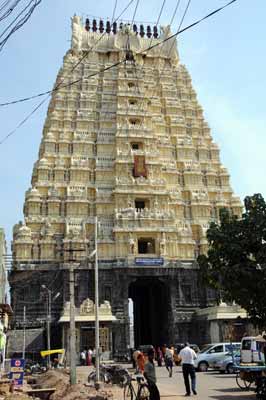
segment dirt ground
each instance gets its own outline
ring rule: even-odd
[[[88,373],[88,369],[82,371],[78,371],[77,376],[77,384],[71,386],[69,382],[69,371],[60,369],[56,370],[50,370],[43,374],[34,376],[29,379],[30,384],[25,383],[21,389],[14,389],[10,383],[7,380],[0,382],[0,400],[32,400],[33,398],[28,395],[28,390],[33,389],[39,389],[56,388],[55,392],[49,396],[49,400],[105,400],[114,400],[118,398],[115,394],[116,390],[109,387],[107,388],[100,388],[97,392],[94,387],[88,385],[87,381]],[[38,398],[37,393],[34,398]]]

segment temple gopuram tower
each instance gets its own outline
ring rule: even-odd
[[[24,207],[24,222],[14,226],[13,251],[13,270],[10,276],[12,306],[15,313],[14,324],[19,327],[23,317],[23,301],[32,302],[27,320],[30,326],[42,329],[46,316],[46,303],[41,286],[61,295],[52,303],[52,320],[54,336],[60,341],[63,325],[67,333],[69,291],[67,267],[71,261],[75,263],[75,294],[76,298],[78,350],[93,344],[94,261],[87,256],[94,248],[95,215],[100,223],[98,230],[99,285],[100,303],[107,318],[100,320],[101,334],[101,346],[106,350],[124,351],[129,345],[129,317],[128,298],[133,300],[134,330],[135,345],[173,343],[188,340],[202,342],[210,340],[208,324],[202,323],[198,311],[214,304],[214,293],[200,285],[196,257],[207,250],[206,232],[211,221],[218,221],[219,209],[227,207],[240,217],[242,210],[240,199],[233,194],[227,169],[221,164],[218,147],[214,142],[186,68],[180,62],[175,38],[162,42],[171,35],[169,27],[161,28],[113,24],[86,20],[74,16],[72,20],[72,43],[57,77],[45,121],[38,159],[33,168],[31,187],[26,193]],[[67,346],[68,337],[65,332],[62,345]]]

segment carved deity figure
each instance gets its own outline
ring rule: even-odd
[[[140,41],[140,37],[135,34],[135,33],[131,28],[129,24],[123,24],[122,29],[115,35],[114,40],[114,47],[118,49],[126,49],[130,48],[130,50],[135,52],[141,50]]]
[[[180,232],[181,236],[191,236],[192,233],[190,225],[186,223],[182,222],[180,222],[179,225],[178,231]]]
[[[81,50],[82,38],[82,29],[80,17],[75,15],[72,19],[72,49],[78,52]]]
[[[103,315],[110,314],[111,314],[111,306],[109,301],[105,300],[100,306],[99,311],[100,314],[105,314]]]
[[[165,233],[163,232],[161,241],[160,242],[160,255],[163,255],[161,256],[165,255],[166,247],[166,240]]]
[[[173,60],[178,60],[178,55],[177,48],[176,37],[173,37],[159,46],[160,49],[162,45],[162,52],[164,56],[167,56],[167,58],[171,58]],[[169,38],[171,35],[170,25],[166,25],[168,26],[161,26],[160,29],[161,30],[160,41],[164,41],[164,40]]]
[[[77,236],[81,235],[80,234],[80,230],[78,228],[74,227],[70,229],[69,232],[71,236],[72,234],[72,237]]]
[[[170,26],[171,25],[165,25],[167,26],[162,26],[160,27],[161,33],[160,37],[161,39],[165,39],[169,37],[171,33]]]
[[[94,303],[91,299],[87,298],[82,303],[80,307],[80,314],[84,315],[85,314],[93,314],[94,312]]]
[[[54,187],[51,187],[48,191],[48,196],[51,198],[55,198],[59,197],[59,194],[57,189],[53,186]]]
[[[132,236],[132,234],[129,239],[130,254],[136,254],[137,250],[136,252],[136,243],[135,239]]]
[[[41,232],[42,236],[51,235],[53,234],[53,231],[51,223],[48,221],[46,221],[45,225],[41,228]]]

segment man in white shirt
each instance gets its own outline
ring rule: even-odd
[[[85,366],[86,364],[86,352],[87,351],[83,350],[80,355],[81,361],[81,365]]]
[[[185,386],[186,388],[186,392],[185,396],[190,396],[191,393],[190,388],[189,375],[191,379],[191,386],[193,394],[195,395],[197,394],[196,389],[196,376],[194,364],[194,361],[197,357],[196,352],[195,354],[194,350],[189,347],[189,343],[185,343],[185,347],[180,351],[179,356],[181,358],[182,364],[182,368]]]

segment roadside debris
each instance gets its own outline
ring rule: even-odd
[[[101,389],[97,391],[92,387],[84,383],[78,383],[71,386],[69,383],[69,373],[65,370],[49,370],[48,372],[35,376],[35,381],[30,385],[26,383],[20,388],[14,388],[9,379],[0,381],[0,400],[31,400],[33,395],[35,399],[64,400],[112,400],[114,397],[110,389]]]

